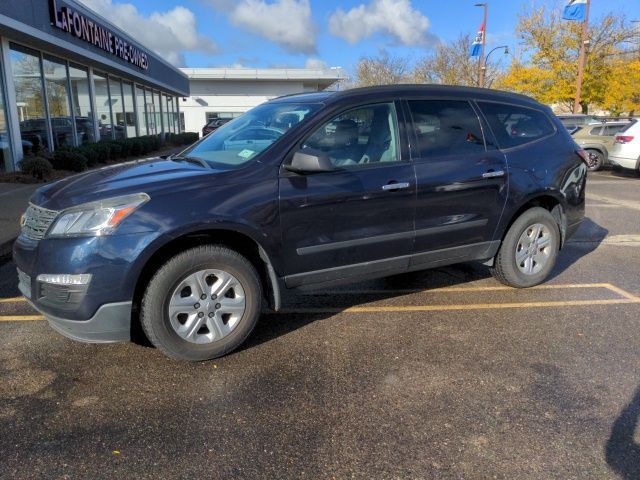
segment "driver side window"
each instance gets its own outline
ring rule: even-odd
[[[342,168],[355,168],[385,162],[396,162],[400,160],[398,144],[398,132],[396,114],[393,103],[382,103],[359,107],[342,113],[323,125],[310,136],[302,145],[303,149],[308,148],[322,151],[326,153],[335,167]]]

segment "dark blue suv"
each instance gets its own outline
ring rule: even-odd
[[[13,254],[19,272],[20,290],[59,333],[78,340],[97,342],[127,341],[138,320],[149,340],[166,354],[178,359],[201,360],[223,355],[240,345],[253,330],[265,302],[278,311],[283,289],[322,287],[472,260],[486,263],[499,281],[518,288],[539,284],[550,274],[563,243],[575,232],[584,214],[586,170],[585,156],[549,109],[527,97],[489,90],[433,86],[392,86],[296,95],[270,101],[233,120],[175,157],[126,163],[91,171],[40,188],[32,197]]]

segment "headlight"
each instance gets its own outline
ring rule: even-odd
[[[146,193],[138,193],[84,204],[65,210],[61,212],[48,232],[47,237],[94,236],[108,235],[128,216],[150,199]]]

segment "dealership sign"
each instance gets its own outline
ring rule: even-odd
[[[121,37],[99,23],[88,18],[84,15],[71,7],[65,6],[58,7],[55,0],[50,0],[50,4],[51,24],[56,27],[72,35],[130,63],[141,69],[148,70],[148,55],[135,46],[130,44]]]

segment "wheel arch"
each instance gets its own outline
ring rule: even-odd
[[[508,231],[516,220],[527,210],[534,207],[541,207],[549,211],[557,222],[560,233],[560,249],[564,245],[564,241],[566,237],[567,221],[561,195],[556,192],[542,192],[529,197],[522,201],[518,207],[513,211],[500,234],[500,242],[502,243]],[[494,263],[492,258],[489,262],[490,266]]]
[[[146,286],[153,276],[169,258],[187,249],[207,244],[216,244],[223,245],[243,255],[251,262],[258,272],[266,296],[270,306],[275,311],[279,310],[281,305],[280,284],[270,259],[263,246],[246,233],[229,228],[210,228],[183,233],[168,240],[147,253],[146,259],[139,272],[136,279],[133,300],[134,320],[139,312],[140,305]]]

